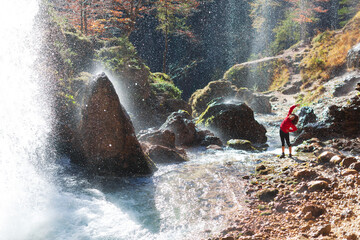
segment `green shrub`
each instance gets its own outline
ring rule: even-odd
[[[289,48],[301,40],[300,31],[300,24],[293,20],[293,16],[289,13],[285,20],[281,21],[280,23],[273,31],[275,34],[275,39],[272,43],[270,47],[271,51],[274,55],[278,54],[281,50],[284,50]]]
[[[181,99],[181,93],[183,92],[172,83],[164,81],[161,82],[153,83],[150,84],[152,91],[153,91],[157,94],[165,94],[174,99]]]

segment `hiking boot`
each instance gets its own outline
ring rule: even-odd
[[[280,158],[285,158],[285,154],[283,152],[282,155],[281,154]]]
[[[292,154],[289,154],[289,157],[292,158],[293,157]]]

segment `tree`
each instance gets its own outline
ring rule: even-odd
[[[58,0],[54,2],[55,8],[59,13],[67,18],[71,24],[77,28],[86,35],[98,34],[104,32],[104,18],[106,15],[105,9],[107,4],[106,0],[68,0],[64,1]]]
[[[189,17],[192,12],[199,6],[199,2],[196,0],[158,0],[155,5],[157,12],[156,16],[159,22],[158,28],[164,35],[165,39],[165,43],[163,55],[163,72],[166,73],[166,68],[168,48],[169,39],[169,35],[176,34],[181,35],[185,35],[191,38],[193,38],[190,28],[186,24],[187,17]]]
[[[342,0],[339,2],[340,8],[338,11],[339,19],[340,22],[339,23],[340,27],[342,27],[359,11],[360,7],[360,1],[358,0]]]
[[[317,12],[318,13],[326,13],[328,9],[324,9],[321,5],[322,3],[327,2],[330,0],[284,0],[292,5],[293,19],[295,21],[299,23],[300,23],[301,29],[301,40],[306,41],[309,32],[308,25],[318,20],[315,17]]]
[[[148,14],[152,8],[151,1],[147,0],[110,0],[110,6],[108,10],[110,15],[109,22],[111,26],[120,29],[124,31],[126,36],[129,36],[135,29],[138,18],[142,18],[144,14]]]

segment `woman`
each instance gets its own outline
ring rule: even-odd
[[[295,125],[297,124],[298,120],[299,119],[297,115],[293,114],[292,113],[295,107],[301,106],[298,104],[290,107],[289,112],[287,116],[283,121],[280,126],[280,136],[282,144],[282,154],[280,157],[280,158],[284,158],[285,156],[285,140],[289,148],[289,157],[292,157],[292,150],[289,137],[289,132],[293,132],[297,130],[297,128]]]

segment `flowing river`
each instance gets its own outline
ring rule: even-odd
[[[39,9],[38,2],[34,0],[12,0],[2,4],[0,15],[2,36],[0,40],[0,63],[2,67],[0,74],[1,87],[0,92],[0,192],[0,240],[40,240],[57,239],[85,240],[90,239],[105,240],[198,239],[205,238],[220,231],[226,227],[227,221],[236,211],[241,211],[245,203],[242,176],[248,175],[256,162],[271,152],[252,154],[233,150],[213,151],[197,149],[189,151],[190,161],[182,164],[160,165],[158,170],[152,177],[108,179],[102,178],[88,179],[82,171],[70,163],[69,159],[56,157],[48,140],[52,125],[52,115],[51,100],[47,96],[44,85],[32,70],[35,59],[36,40],[32,31],[35,17]]]

